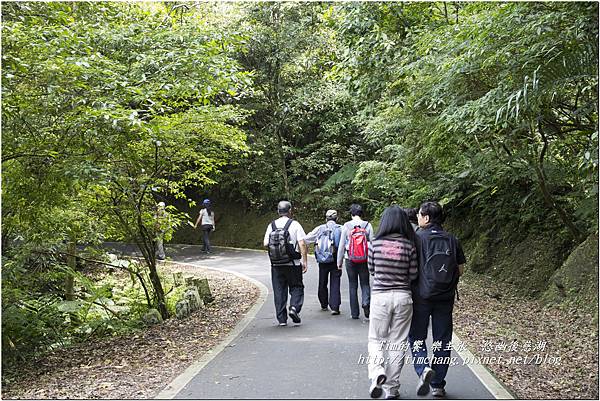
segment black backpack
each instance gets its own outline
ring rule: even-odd
[[[452,238],[447,232],[435,232],[422,241],[424,259],[418,282],[419,294],[423,299],[431,301],[449,301],[453,299],[456,292],[459,276],[458,266],[455,251],[456,247],[453,244]]]
[[[300,259],[301,255],[295,250],[293,245],[289,241],[289,228],[293,221],[293,219],[289,219],[286,223],[283,228],[277,228],[274,221],[271,222],[272,231],[269,235],[268,253],[272,266],[294,265],[294,259]]]

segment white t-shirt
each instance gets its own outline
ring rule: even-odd
[[[303,228],[300,223],[294,220],[291,224],[288,230],[289,234],[290,243],[293,244],[294,248],[297,252],[300,252],[298,242],[298,240],[304,238],[306,234]],[[278,228],[283,228],[289,219],[287,216],[283,216],[275,220],[275,226]],[[269,236],[272,231],[271,223],[269,223],[266,230],[263,243],[265,247],[269,245]],[[297,259],[295,264],[299,266],[300,259]]]
[[[201,209],[200,213],[201,219],[201,223],[199,224],[204,225],[209,224],[214,226],[215,225],[214,220],[214,210],[209,216],[209,214],[206,208],[202,209]]]

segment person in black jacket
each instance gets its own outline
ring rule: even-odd
[[[460,243],[455,236],[443,230],[442,225],[444,217],[442,206],[436,202],[426,202],[421,205],[417,214],[419,229],[416,233],[419,240],[419,257],[420,261],[419,276],[412,286],[413,312],[409,336],[415,371],[419,377],[417,388],[417,395],[426,395],[431,390],[433,397],[440,398],[445,396],[445,377],[447,373],[451,351],[452,328],[452,315],[457,284],[466,260]],[[427,335],[430,317],[431,317],[433,344],[433,358],[428,361],[425,340]]]

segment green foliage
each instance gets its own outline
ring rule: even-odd
[[[367,139],[378,149],[374,160],[362,164],[353,183],[365,197],[385,205],[394,202],[415,206],[427,199],[438,199],[452,208],[474,207],[489,221],[500,223],[513,216],[519,225],[549,217],[539,209],[546,209],[568,227],[570,223],[591,230],[597,225],[597,208],[590,207],[597,197],[597,164],[591,155],[597,153],[597,4],[471,4],[453,9],[455,18],[439,18],[438,10],[451,5],[439,3],[390,6],[375,4],[342,7],[342,32],[346,32],[349,54],[357,53],[364,58],[375,41],[395,44],[394,59],[370,59],[364,71],[351,62],[346,64],[355,81],[362,79],[368,88],[375,79],[380,83],[373,105],[365,108],[374,115],[365,118]],[[578,230],[570,230],[571,236],[580,239]],[[430,14],[418,13],[427,7],[434,11]],[[586,172],[588,178],[581,177],[584,163]],[[402,23],[388,25],[390,19]],[[377,52],[383,58],[387,52]]]
[[[316,192],[330,176],[346,166],[366,159],[368,153],[354,117],[357,103],[341,78],[336,66],[341,50],[335,30],[331,29],[329,20],[330,6],[316,3],[253,3],[244,7],[245,16],[242,20],[249,37],[246,48],[238,57],[245,68],[254,72],[254,94],[239,104],[254,112],[248,122],[247,130],[251,149],[248,159],[226,172],[227,179],[220,186],[220,192],[230,199],[245,199],[248,205],[265,210],[270,209],[279,199],[288,198],[299,208],[307,207],[314,210],[343,202],[341,194],[338,201],[330,199],[330,191]],[[233,21],[230,29],[237,29],[238,21]],[[340,186],[343,192],[349,196],[349,188]]]
[[[167,241],[176,227],[188,217],[169,205],[169,219],[156,222],[156,202],[184,196],[186,188],[215,184],[222,168],[246,155],[245,133],[240,129],[248,115],[231,103],[245,96],[252,77],[232,58],[244,37],[240,35],[223,36],[217,28],[221,22],[210,8],[184,13],[164,4],[21,2],[2,6],[2,101],[3,293],[3,327],[13,339],[2,344],[13,344],[15,352],[43,349],[72,336],[112,332],[117,329],[106,318],[102,300],[112,298],[106,288],[88,283],[84,306],[72,312],[60,312],[75,306],[64,303],[68,281],[83,281],[78,269],[66,269],[70,243],[86,244],[89,253],[107,237],[137,243],[146,262],[149,302],[158,306],[166,317],[165,295],[155,265],[155,239],[162,234]],[[78,333],[62,320],[64,313],[87,322]],[[31,337],[21,335],[30,329]]]
[[[53,346],[66,338],[82,339],[91,334],[120,331],[104,304],[118,300],[113,284],[86,282],[80,266],[68,268],[70,244],[86,245],[85,251],[100,258],[97,245],[107,238],[137,243],[147,265],[131,272],[137,285],[123,290],[123,297],[132,298],[129,314],[136,317],[152,303],[167,315],[174,302],[163,285],[155,263],[155,238],[184,238],[198,192],[244,205],[226,218],[229,226],[238,228],[253,224],[243,243],[260,247],[261,231],[276,201],[288,197],[305,222],[321,221],[325,209],[334,208],[343,213],[351,202],[361,202],[372,216],[391,203],[414,207],[428,198],[439,200],[450,214],[486,224],[504,235],[524,229],[523,238],[550,237],[566,252],[598,228],[598,4],[589,2],[513,3],[408,2],[288,3],[116,3],[12,2],[2,6],[2,187],[3,329],[4,351]],[[473,248],[484,266],[489,241],[503,240],[482,233]],[[544,282],[560,261],[561,253],[530,277],[536,283]],[[86,287],[79,300],[66,300],[65,284],[73,278]],[[217,231],[214,237],[223,243],[235,244],[230,233]],[[157,216],[156,203],[167,202],[167,216]],[[257,209],[258,219],[245,219],[244,212]]]

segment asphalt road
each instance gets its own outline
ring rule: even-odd
[[[302,325],[294,326],[290,319],[288,327],[277,327],[271,291],[257,314],[235,340],[228,345],[184,386],[175,397],[182,399],[231,399],[235,398],[256,399],[268,398],[291,399],[354,399],[368,398],[367,365],[359,363],[360,357],[367,354],[368,321],[351,319],[349,313],[348,284],[345,272],[342,277],[342,314],[337,317],[321,310],[317,297],[318,269],[313,257],[309,257],[309,271],[304,275],[305,293],[305,302],[301,313]],[[168,257],[173,260],[212,268],[239,272],[263,283],[267,288],[271,289],[269,261],[266,252],[215,248],[215,253],[208,255],[200,254],[198,246],[172,245],[167,248]],[[468,367],[461,363],[450,368],[447,377],[447,399],[494,399],[492,395]],[[403,399],[430,399],[432,395],[417,398],[415,390],[417,378],[412,365],[405,365],[402,372],[400,394]]]

